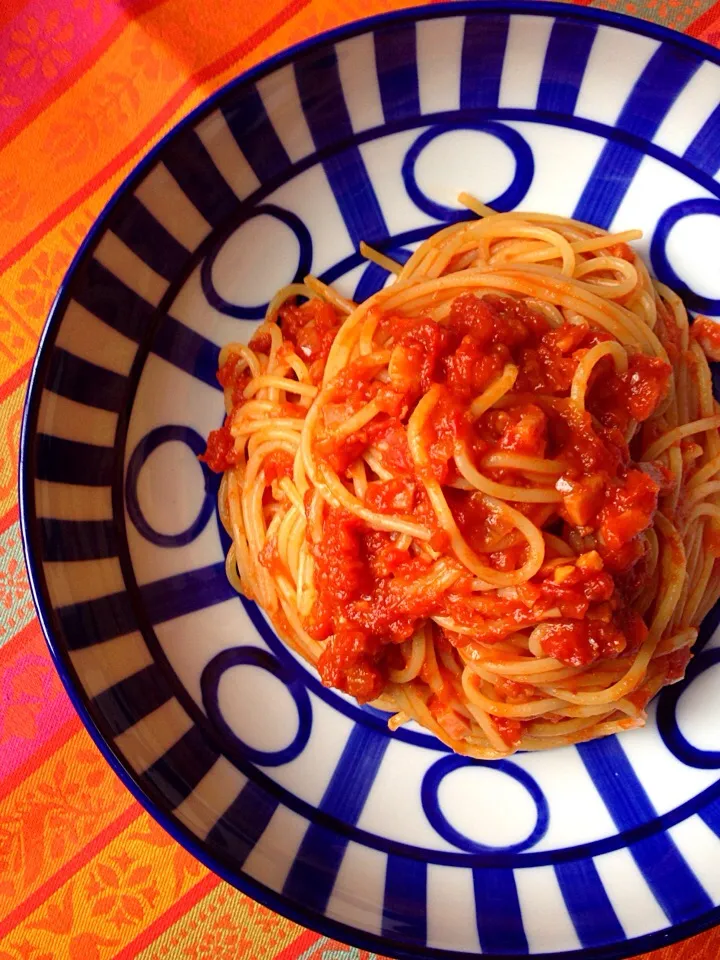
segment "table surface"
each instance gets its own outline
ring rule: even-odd
[[[109,960],[113,958],[212,960],[311,960],[370,959],[367,953],[329,940],[283,919],[226,885],[183,850],[145,813],[106,765],[75,714],[52,665],[33,608],[22,558],[16,487],[20,419],[27,380],[38,337],[53,296],[76,249],[109,197],[148,149],[184,115],[233,76],[290,44],[358,17],[411,4],[399,0],[147,0],[0,0],[0,960]],[[650,19],[720,46],[720,0],[601,0],[594,5]],[[720,954],[720,928],[652,955],[657,960],[715,960]]]

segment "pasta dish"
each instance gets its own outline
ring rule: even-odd
[[[318,670],[323,683],[391,713],[391,729],[414,719],[458,753],[489,759],[586,740],[644,725],[648,701],[665,685],[683,677],[701,621],[720,595],[720,420],[705,352],[720,342],[707,318],[691,326],[680,298],[652,277],[630,245],[640,231],[611,234],[587,224],[543,213],[495,213],[465,194],[460,197],[479,217],[445,227],[418,246],[403,265],[365,247],[363,253],[392,271],[394,281],[362,303],[352,303],[314,277],[280,290],[249,344],[229,343],[221,352],[218,376],[225,393],[226,421],[209,436],[205,461],[222,475],[218,509],[231,540],[226,573],[235,587],[262,607],[283,639]]]

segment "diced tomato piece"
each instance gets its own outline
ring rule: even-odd
[[[428,453],[430,473],[441,483],[449,482],[449,469],[448,462],[454,454],[457,441],[467,435],[468,423],[466,408],[445,392],[440,398],[430,415],[427,429],[428,437]]]
[[[696,317],[690,328],[691,336],[698,342],[708,358],[713,361],[720,361],[720,322],[712,320],[705,316],[699,316]]]
[[[389,418],[374,426],[371,435],[372,444],[379,453],[382,464],[393,473],[409,474],[413,472],[414,467],[407,441],[407,435],[404,425],[396,418]]]
[[[692,651],[689,647],[685,647],[662,658],[666,668],[666,683],[673,683],[683,679],[688,665],[693,655]]]
[[[659,488],[657,484],[648,474],[640,470],[633,469],[628,472],[625,480],[609,486],[606,495],[606,502],[600,513],[599,520],[599,531],[609,550],[617,550],[650,526],[657,507]]]
[[[448,322],[448,327],[456,332],[461,337],[471,335],[478,345],[488,345],[494,335],[497,312],[493,310],[486,300],[470,292],[459,296],[452,301]]]
[[[288,303],[280,309],[280,321],[283,337],[294,345],[298,353],[311,367],[311,373],[315,373],[314,379],[316,383],[321,379],[322,369],[340,325],[340,318],[331,305],[319,299],[312,299],[299,306]]]
[[[623,374],[617,374],[610,358],[604,358],[596,367],[586,399],[586,404],[591,413],[608,426],[615,425],[624,430],[631,419],[641,422],[647,420],[656,410],[666,394],[672,370],[670,364],[660,358],[638,353],[630,356],[627,371]]]
[[[498,732],[509,749],[516,749],[519,745],[521,741],[523,733],[523,722],[512,718],[498,717],[493,717],[492,720]]]
[[[630,359],[627,373],[623,376],[626,386],[627,407],[636,421],[643,421],[647,419],[655,412],[666,393],[672,370],[670,364],[658,357],[650,357],[643,354],[634,354]]]
[[[360,630],[345,629],[336,633],[330,640],[318,661],[318,668],[323,684],[345,691],[362,703],[375,699],[381,694],[386,682],[382,671],[373,658],[373,653],[377,652],[378,643],[369,647],[367,634]]]
[[[322,539],[311,547],[315,562],[315,574],[314,581],[317,597],[309,620],[306,626],[309,633],[318,640],[326,639],[334,630],[336,625],[344,622],[346,606],[362,593],[369,580],[369,572],[364,561],[362,537],[359,520],[341,510],[331,509],[326,512]]]
[[[283,477],[292,477],[294,464],[294,459],[292,455],[284,450],[275,450],[263,459],[263,469],[266,481],[270,482]]]
[[[234,453],[234,439],[227,424],[224,424],[221,428],[211,431],[208,438],[206,451],[198,458],[204,462],[215,472],[220,473],[237,463],[237,458]]]
[[[258,559],[261,565],[264,566],[275,578],[279,575],[286,575],[285,565],[280,559],[276,537],[269,537],[258,555]]]
[[[605,482],[603,475],[595,474],[580,480],[571,480],[564,477],[559,480],[556,486],[563,496],[563,512],[570,523],[576,526],[585,526],[589,524],[593,517],[596,517],[603,503]]]
[[[627,646],[626,638],[620,629],[612,623],[586,619],[575,622],[565,621],[555,621],[544,624],[541,645],[546,654],[568,665],[578,667],[587,666],[601,657],[611,658],[619,655]]]
[[[447,489],[445,495],[451,511],[463,537],[473,549],[482,551],[492,543],[496,542],[512,530],[511,526],[503,516],[489,507],[483,495],[479,493]]]
[[[224,389],[232,388],[231,396],[233,407],[235,408],[244,402],[243,392],[250,381],[251,375],[249,369],[245,367],[238,371],[238,365],[242,359],[240,355],[236,353],[231,353],[225,363],[217,372],[217,380]]]
[[[397,338],[398,344],[409,351],[417,370],[416,381],[421,392],[427,392],[436,378],[437,365],[447,346],[448,340],[447,332],[438,324],[430,320],[415,319],[411,321],[405,320],[403,325],[405,329]]]
[[[467,401],[480,393],[501,374],[509,357],[506,349],[494,347],[488,351],[484,346],[475,342],[472,336],[465,336],[453,354],[445,359],[443,367],[448,389],[457,397]]]
[[[367,506],[376,511],[382,513],[408,514],[412,511],[415,495],[415,484],[407,479],[395,478],[387,481],[371,481],[367,486],[365,497],[365,502]]]
[[[433,695],[428,702],[428,708],[435,719],[451,739],[462,740],[470,733],[470,726],[468,722],[446,703]]]
[[[547,417],[541,408],[533,404],[527,404],[523,406],[514,407],[507,411],[509,418],[499,442],[500,448],[514,452],[539,457],[544,457],[547,440]]]
[[[231,384],[235,376],[237,365],[241,358],[239,354],[231,352],[224,364],[219,368],[216,376],[220,385],[224,388]]]
[[[255,353],[269,354],[272,346],[272,340],[270,334],[266,331],[255,333],[249,342],[249,346]]]

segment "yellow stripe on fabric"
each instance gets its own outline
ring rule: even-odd
[[[156,939],[153,943],[136,955],[138,960],[172,960],[176,957],[220,958],[229,957],[256,960],[274,957],[300,937],[304,929],[264,907],[228,885],[224,883],[204,898]]]
[[[181,897],[209,873],[144,812],[71,875],[48,897],[0,939],[0,956],[11,951],[12,944],[26,942],[39,953],[50,951],[51,957],[87,960],[93,957],[114,955],[160,917]]]
[[[78,209],[73,211],[26,253],[0,275],[0,338],[4,349],[0,348],[0,377],[3,382],[34,357],[39,336],[56,292],[73,257],[97,215],[121,178],[120,174]]]
[[[24,382],[0,401],[0,517],[4,516],[17,502],[17,476],[20,430],[25,389]]]

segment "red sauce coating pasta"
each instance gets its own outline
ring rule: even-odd
[[[642,725],[647,703],[662,685],[682,677],[701,617],[720,592],[720,501],[712,481],[720,472],[719,414],[709,391],[706,360],[693,341],[712,351],[720,341],[714,322],[700,319],[691,338],[677,307],[657,291],[624,234],[606,238],[595,228],[558,218],[494,216],[429,239],[411,259],[397,282],[349,312],[331,292],[299,302],[291,297],[266,319],[251,342],[253,370],[245,352],[224,351],[218,377],[226,396],[227,420],[209,436],[206,463],[227,475],[220,496],[243,589],[264,606],[285,638],[316,666],[324,683],[365,702],[378,701],[397,712],[395,723],[415,718],[459,752],[487,758],[586,739]]]

